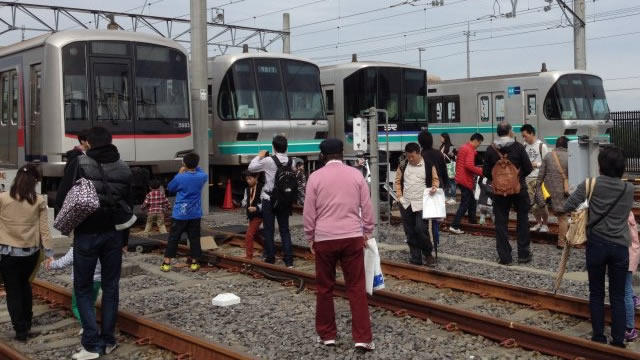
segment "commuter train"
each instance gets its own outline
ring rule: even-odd
[[[10,174],[26,162],[38,162],[43,174],[42,192],[54,197],[65,164],[64,153],[77,145],[77,132],[95,126],[102,126],[113,132],[113,143],[118,147],[121,157],[137,170],[144,169],[158,176],[175,173],[180,163],[179,153],[193,149],[191,126],[188,62],[186,51],[172,40],[141,33],[101,30],[73,30],[47,34],[0,49],[0,160],[1,171]],[[4,184],[5,188],[11,180],[9,175]]]
[[[441,81],[430,81],[428,88],[429,130],[435,135],[445,132],[449,134],[454,145],[458,146],[467,142],[473,133],[478,132],[484,135],[485,139],[483,146],[478,150],[484,150],[496,135],[495,127],[498,122],[506,120],[512,124],[515,132],[519,133],[520,126],[525,123],[533,125],[537,130],[538,137],[553,146],[556,138],[563,135],[575,140],[580,135],[587,135],[587,127],[598,127],[601,134],[605,132],[609,118],[609,110],[601,78],[592,73],[573,71],[548,71]]]
[[[255,53],[243,53],[215,57],[208,59],[208,91],[209,97],[210,153],[212,181],[216,189],[223,190],[227,179],[231,179],[236,184],[240,179],[240,169],[247,166],[253,157],[261,150],[272,151],[272,138],[278,134],[284,134],[288,139],[288,154],[306,161],[307,165],[313,167],[319,155],[319,143],[326,138],[330,127],[325,114],[320,83],[320,72],[317,66],[305,59],[285,54]],[[244,186],[233,186],[234,191],[238,191]]]
[[[425,70],[405,65],[383,62],[356,62],[321,67],[321,80],[329,122],[330,136],[343,139],[345,146],[345,154],[353,156],[353,118],[358,117],[361,112],[371,107],[386,110],[389,124],[389,142],[390,158],[393,169],[407,142],[417,142],[417,134],[428,126],[427,117],[427,79]],[[379,150],[386,151],[387,146],[386,125],[383,117],[379,115]]]

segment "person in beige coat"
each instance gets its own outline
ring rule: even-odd
[[[564,179],[568,177],[568,155],[567,151],[568,143],[568,138],[564,136],[560,136],[556,141],[555,149],[547,154],[544,158],[538,174],[536,186],[540,187],[543,182],[550,195],[551,201],[551,208],[558,220],[558,239],[557,248],[563,248],[566,241],[566,236],[568,229],[568,215],[561,212],[569,195],[564,188]]]
[[[16,339],[25,342],[31,328],[33,314],[32,309],[32,291],[29,279],[37,264],[40,254],[41,248],[50,249],[50,237],[47,214],[47,204],[44,197],[36,193],[35,188],[41,177],[35,165],[27,164],[19,169],[9,192],[0,192],[0,273],[3,279],[7,298],[7,306],[16,335]],[[52,250],[47,250],[49,256]]]

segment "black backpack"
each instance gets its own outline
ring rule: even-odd
[[[296,174],[292,167],[292,161],[291,157],[284,166],[275,155],[271,156],[277,167],[277,169],[274,180],[274,186],[270,196],[274,209],[285,210],[290,210],[298,195],[298,186]]]

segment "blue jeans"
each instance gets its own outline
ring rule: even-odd
[[[454,179],[449,179],[449,182],[446,184],[445,189],[445,195],[448,197],[454,198],[455,200],[456,194],[456,183]]]
[[[633,272],[628,271],[626,276],[625,289],[624,300],[625,304],[626,324],[626,329],[631,329],[635,328],[635,321],[634,317],[635,315],[635,311],[633,298],[632,273]]]
[[[114,335],[118,309],[119,295],[119,283],[121,271],[122,257],[123,235],[121,231],[112,231],[104,233],[88,234],[80,233],[75,235],[73,252],[74,256],[73,268],[74,272],[74,291],[76,295],[78,309],[83,328],[83,333],[81,342],[86,351],[104,353],[104,346],[116,344],[116,340]],[[93,276],[98,258],[102,267],[102,320],[101,324],[102,330],[99,335],[97,326],[93,298]]]
[[[608,241],[590,231],[586,247],[586,261],[589,284],[589,304],[593,329],[592,340],[603,343],[607,342],[604,332],[604,316],[605,274],[608,268],[612,326],[611,325],[612,344],[624,344],[625,320],[625,306],[624,302],[625,284],[629,265],[628,248]]]
[[[272,204],[270,200],[263,200],[262,204],[264,235],[264,252],[265,262],[273,264],[275,261],[275,245],[274,241],[275,223],[276,219],[277,219],[284,255],[283,259],[287,267],[288,266],[293,266],[293,261],[292,246],[289,225],[289,211],[278,211],[273,209]]]

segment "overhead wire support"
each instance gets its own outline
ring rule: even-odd
[[[565,15],[565,16],[571,25],[575,25],[572,21],[570,17],[566,14],[567,11],[572,15],[574,20],[575,19],[580,22],[580,26],[584,27],[586,24],[584,20],[574,12],[572,8],[565,3],[564,0],[557,0],[557,1]]]
[[[121,24],[131,21],[132,31],[139,31],[146,29],[157,35],[188,44],[190,40],[187,36],[190,32],[190,20],[180,17],[171,17],[148,15],[138,13],[103,10],[27,3],[18,3],[11,1],[0,1],[0,9],[8,9],[10,14],[0,13],[0,35],[13,30],[22,30],[24,23],[20,17],[31,20],[34,24],[24,26],[24,30],[36,32],[56,32],[64,30],[71,26],[87,29],[91,27],[97,29],[101,28],[101,19],[104,25],[109,24],[125,31]],[[242,48],[248,40],[258,37],[261,42],[257,45],[248,47],[254,50],[265,51],[269,45],[289,35],[289,31],[267,29],[238,25],[234,25],[211,21],[206,23],[206,29],[217,29],[221,32],[213,38],[219,39],[215,42],[209,41],[207,45],[218,46],[225,51],[230,47]],[[161,26],[156,26],[161,23],[166,23],[166,30]],[[64,25],[60,15],[68,20]],[[83,21],[83,17],[90,17],[90,21]],[[155,2],[148,2],[149,5]],[[225,37],[221,37],[224,33]]]

